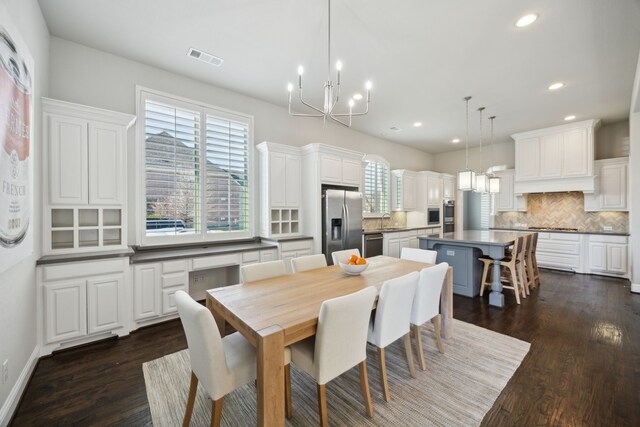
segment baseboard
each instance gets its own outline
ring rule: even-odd
[[[17,380],[3,405],[0,409],[0,427],[7,427],[18,405],[39,359],[39,353],[40,351],[39,346],[36,346]]]
[[[640,293],[640,283],[632,283],[631,286],[631,292],[636,293]]]

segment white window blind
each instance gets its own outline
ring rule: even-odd
[[[484,230],[489,229],[490,221],[490,205],[491,195],[488,193],[482,193],[480,200],[480,227]]]
[[[367,163],[365,167],[364,178],[364,213],[384,213],[389,212],[389,180],[390,168],[385,162],[364,159]]]
[[[246,117],[194,104],[154,95],[143,98],[145,133],[144,155],[145,159],[146,236],[196,235],[195,237],[234,235],[243,238],[251,233],[250,206],[250,175],[251,119]]]

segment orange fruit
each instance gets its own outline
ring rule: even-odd
[[[351,259],[348,263],[348,265],[356,265],[356,262],[355,261],[351,261]]]
[[[362,258],[358,258],[356,262],[357,265],[362,265],[366,264],[366,259]]]
[[[353,256],[352,254],[349,260],[351,262],[356,262],[358,260],[358,256],[354,254]]]

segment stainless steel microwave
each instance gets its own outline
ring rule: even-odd
[[[430,225],[439,225],[440,223],[440,208],[428,208],[427,213],[427,224]]]

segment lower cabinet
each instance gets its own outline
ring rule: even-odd
[[[188,291],[189,273],[186,259],[134,265],[134,320],[139,322],[177,313],[174,298],[174,293],[180,290]]]
[[[38,278],[42,291],[43,321],[44,330],[42,348],[42,355],[48,354],[59,346],[66,346],[70,343],[88,341],[94,336],[111,332],[122,336],[129,332],[125,309],[128,300],[125,294],[128,283],[128,258],[111,260],[57,264],[38,267]]]
[[[540,232],[538,235],[538,244],[536,252],[536,256],[539,266],[548,268],[574,271],[580,273],[584,273],[583,261],[582,240],[584,235],[573,233],[550,233]]]
[[[410,248],[418,248],[419,246],[418,236],[426,234],[426,230],[408,230],[410,231],[387,232],[383,233],[383,255],[398,258],[400,257],[403,248],[407,247]]]
[[[599,274],[603,274],[619,276],[628,276],[628,238],[623,236],[592,235],[588,237],[588,264],[589,272]]]

